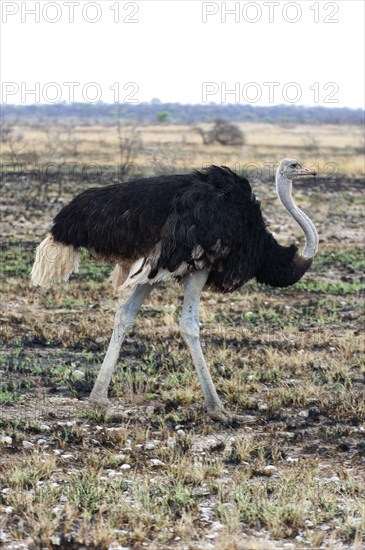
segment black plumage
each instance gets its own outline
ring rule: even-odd
[[[235,290],[254,277],[260,282],[275,286],[289,286],[299,280],[312,262],[299,257],[296,246],[284,247],[278,244],[270,232],[248,181],[225,167],[212,166],[206,170],[183,175],[171,175],[146,178],[100,188],[90,189],[78,195],[56,215],[51,233],[55,241],[78,248],[85,247],[93,254],[106,260],[132,262],[144,257],[150,266],[149,279],[153,278],[161,268],[173,272],[185,262],[189,271],[208,268],[210,272],[207,284],[213,289],[225,292]]]

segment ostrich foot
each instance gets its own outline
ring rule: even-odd
[[[242,415],[232,414],[228,413],[223,409],[211,409],[207,411],[208,416],[213,420],[220,422],[226,426],[232,428],[236,428],[245,424],[249,423],[254,422],[254,420],[248,421],[247,417]]]
[[[218,421],[225,422],[229,419],[229,415],[227,414],[223,408],[214,408],[212,409],[207,409],[207,413],[209,417],[213,420]]]

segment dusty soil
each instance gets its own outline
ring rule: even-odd
[[[66,196],[43,202],[27,194],[25,202],[21,196],[22,185],[29,189],[32,180],[8,180],[2,205],[3,241],[1,248],[3,271],[0,412],[0,540],[3,548],[109,548],[244,549],[361,548],[365,540],[364,473],[365,469],[364,314],[363,196],[361,179],[329,179],[317,185],[297,185],[297,201],[313,217],[320,233],[320,252],[310,271],[295,288],[274,290],[251,283],[233,295],[203,294],[201,320],[205,355],[226,408],[239,417],[225,424],[206,418],[199,386],[177,328],[183,291],[175,284],[156,289],[126,340],[110,393],[111,403],[106,414],[90,409],[87,398],[106,348],[112,325],[113,296],[107,278],[110,267],[96,264],[85,256],[81,273],[68,284],[46,292],[31,288],[28,281],[34,248],[46,232],[52,217],[73,192],[66,185]],[[268,181],[254,186],[276,236],[284,242],[302,238],[276,201]]]

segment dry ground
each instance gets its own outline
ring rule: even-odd
[[[363,199],[357,129],[319,128],[314,142],[306,127],[284,128],[261,125],[246,127],[247,149],[203,148],[183,137],[178,149],[172,136],[187,132],[186,128],[147,128],[139,158],[147,174],[158,168],[151,160],[165,138],[163,161],[168,168],[190,161],[195,168],[208,161],[235,163],[292,156],[315,163],[337,162],[342,177],[326,177],[296,185],[295,198],[317,224],[320,236],[320,252],[310,272],[293,288],[275,290],[251,283],[232,295],[203,293],[201,334],[208,364],[227,409],[242,415],[242,421],[223,426],[206,418],[198,382],[177,328],[183,291],[169,284],[154,291],[127,340],[111,387],[111,406],[106,417],[90,410],[86,400],[109,339],[113,318],[113,296],[106,278],[111,268],[91,262],[85,254],[81,272],[70,283],[47,292],[32,289],[28,282],[34,247],[44,235],[52,217],[76,188],[90,186],[90,182],[71,182],[61,199],[28,197],[34,176],[4,176],[2,215],[4,238],[2,246],[2,323],[0,407],[0,543],[5,548],[60,548],[243,549],[362,548],[365,540],[365,492],[364,310]],[[275,199],[272,181],[255,182],[255,191],[277,237],[286,243],[301,236]],[[89,162],[96,159],[98,139],[91,129],[80,128],[80,146]],[[24,137],[23,150],[29,154],[33,146]],[[105,128],[105,142],[111,129]]]
[[[295,156],[300,154],[301,161],[319,168],[321,175],[342,174],[364,176],[364,138],[361,126],[347,125],[299,125],[289,124],[277,125],[261,123],[245,123],[239,125],[245,136],[246,144],[242,147],[223,147],[218,144],[203,146],[201,137],[194,130],[192,126],[176,125],[135,126],[133,136],[141,140],[133,160],[143,172],[156,170],[190,170],[209,163],[226,164],[238,170],[249,169],[251,163],[260,166],[265,174],[263,163],[273,163],[286,156]],[[2,148],[4,161],[28,162],[33,167],[36,163],[67,162],[75,162],[81,164],[95,163],[102,166],[120,162],[119,137],[123,140],[131,137],[131,127],[122,127],[120,137],[116,126],[102,126],[98,125],[80,126],[66,122],[53,126],[38,125],[34,126],[14,126],[11,140],[6,140]],[[207,130],[212,126],[208,124],[199,124],[200,128]],[[326,164],[334,162],[335,166],[330,166]]]

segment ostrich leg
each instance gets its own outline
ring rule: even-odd
[[[194,366],[197,372],[201,386],[209,416],[214,419],[221,420],[225,418],[223,406],[218,396],[213,382],[204,358],[200,343],[199,334],[199,310],[200,294],[206,282],[209,273],[205,271],[200,271],[191,275],[186,281],[182,314],[180,323],[181,335],[186,343],[193,360]]]
[[[128,330],[132,325],[135,318],[143,302],[148,296],[154,286],[148,284],[144,284],[136,288],[125,302],[117,305],[115,317],[113,333],[102,365],[99,372],[90,396],[90,400],[93,404],[101,406],[106,406],[108,402],[108,390],[113,371],[116,365],[122,343]]]

